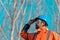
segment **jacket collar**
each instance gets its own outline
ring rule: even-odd
[[[38,29],[38,31],[43,32],[47,32],[48,28],[46,27],[42,27]]]

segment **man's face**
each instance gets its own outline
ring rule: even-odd
[[[39,27],[41,27],[45,25],[45,22],[41,20],[37,20],[36,23],[36,28]]]

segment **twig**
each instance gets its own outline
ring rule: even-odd
[[[6,35],[4,33],[2,29],[3,29],[5,22],[5,17],[2,24],[0,27],[0,32],[3,36],[5,39],[6,40],[8,40]]]
[[[6,13],[10,18],[10,15],[7,10],[4,6],[4,5],[1,0],[0,1],[0,2],[6,12]]]
[[[20,9],[17,14],[15,19],[13,20],[16,21],[17,20],[19,16],[22,9],[22,7],[24,4],[24,0],[22,0],[22,3]]]

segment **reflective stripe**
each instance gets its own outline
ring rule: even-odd
[[[33,40],[34,40],[36,33],[35,33],[32,39]]]
[[[49,40],[50,32],[49,30],[46,37],[46,40]],[[34,35],[32,39],[33,40],[34,40],[36,35],[38,34],[36,33],[34,33]],[[26,40],[28,40],[28,33],[27,36]]]
[[[46,40],[49,40],[50,32],[49,30],[46,38]]]
[[[28,32],[27,35],[26,40],[28,40]]]

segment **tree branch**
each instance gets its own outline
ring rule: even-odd
[[[7,17],[5,17],[1,26],[0,27],[0,32],[3,36],[5,40],[8,40],[7,36],[4,34],[3,29],[5,22],[5,18]]]
[[[26,8],[28,7],[25,7],[24,12],[22,16],[21,25],[20,24],[20,29],[19,34],[21,32],[24,20],[24,17],[26,13]],[[18,35],[18,40],[20,40],[20,35]]]
[[[4,6],[4,5],[1,0],[0,1],[0,2],[6,12],[6,13],[10,18],[10,15],[7,10]]]
[[[15,25],[14,18],[11,19],[12,23],[11,35],[10,40],[14,40],[13,37]],[[17,0],[14,0],[14,7],[13,18],[15,16],[16,8]]]

